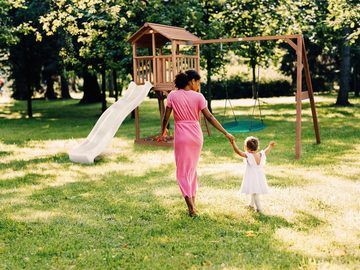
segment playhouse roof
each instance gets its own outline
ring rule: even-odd
[[[128,41],[133,44],[135,43],[141,47],[146,47],[151,46],[151,34],[150,30],[153,30],[156,36],[156,40],[157,46],[162,45],[168,41],[174,40],[183,41],[197,41],[201,39],[187,31],[183,28],[171,26],[152,23],[145,23],[143,27],[142,27],[135,33],[130,37]]]

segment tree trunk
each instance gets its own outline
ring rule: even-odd
[[[255,60],[252,60],[251,66],[252,70],[252,98],[255,99],[257,98],[258,92],[257,94],[256,83],[256,65]]]
[[[28,117],[31,118],[33,117],[32,106],[32,88],[30,84],[28,84],[27,87],[27,109]]]
[[[108,73],[107,76],[107,88],[109,92],[109,97],[115,97],[114,84],[113,80],[113,76],[112,73]]]
[[[25,41],[21,40],[14,48],[10,48],[10,52],[9,57],[12,62],[19,63],[15,65],[13,64],[11,69],[12,73],[11,75],[14,77],[14,90],[12,94],[12,97],[17,100],[28,100],[28,87],[30,83],[30,73],[27,66],[27,62],[29,62],[28,58],[29,58],[28,52],[25,45]],[[20,61],[21,58],[24,61]]]
[[[342,58],[340,69],[340,87],[336,103],[336,105],[342,106],[346,106],[351,105],[349,101],[348,102],[348,97],[350,89],[350,76],[351,72],[350,53],[350,47],[347,41],[345,40],[349,33],[349,28],[345,28],[344,31],[344,41],[342,42],[341,55],[341,60]]]
[[[115,97],[115,101],[119,100],[118,99],[119,94],[117,82],[117,73],[115,69],[112,72],[112,78],[114,87]]]
[[[65,70],[63,70],[61,76],[61,95],[62,99],[71,99],[71,97],[69,91],[69,85]]]
[[[104,64],[102,67],[102,88],[101,86],[102,94],[101,92],[102,100],[102,112],[103,112],[107,109],[106,100],[106,69]]]
[[[94,74],[89,73],[86,68],[85,68],[83,72],[83,81],[84,79],[83,90],[84,94],[82,99],[80,100],[80,104],[84,104],[97,103],[102,101],[102,98],[99,85],[97,80],[97,76]]]
[[[46,87],[45,98],[46,98],[50,100],[53,100],[57,98],[54,90],[54,81],[51,75],[49,75],[46,79],[47,89]]]
[[[355,66],[354,64],[353,73],[353,79],[354,83],[353,85],[354,89],[354,93],[355,97],[359,97],[360,87],[359,79],[360,75],[359,77],[359,71],[360,73],[359,67],[356,62]]]
[[[78,92],[78,90],[76,84],[76,75],[75,75],[71,77],[70,82],[70,86],[72,91],[74,92]]]
[[[27,71],[24,70],[21,74],[18,70],[13,72],[14,78],[14,91],[12,95],[13,98],[17,100],[27,100],[28,98],[28,87],[27,76],[23,76],[24,72],[26,74]]]

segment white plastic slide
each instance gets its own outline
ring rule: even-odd
[[[124,120],[128,114],[141,104],[147,96],[149,91],[153,87],[151,83],[146,81],[144,85],[136,85],[133,81],[129,85],[128,89],[123,97],[107,109],[100,117],[84,142],[77,146],[69,152],[70,161],[82,163],[93,163],[95,158],[102,153],[109,144]]]

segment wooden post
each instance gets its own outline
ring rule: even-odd
[[[136,55],[137,57],[136,52],[136,44],[134,44],[132,45],[133,51],[133,79],[135,83],[139,83],[137,81],[137,70]]]
[[[200,45],[196,45],[196,70],[199,74],[200,70]]]
[[[135,83],[138,83],[138,79],[137,77],[138,71],[137,73],[136,52],[136,46],[135,42],[132,46],[133,48],[133,79]],[[135,110],[135,132],[136,138],[135,142],[139,140],[140,139],[140,135],[139,118],[139,111],[138,106]]]
[[[173,76],[172,81],[174,80],[176,75],[178,74],[178,70],[176,70],[176,42],[174,41],[172,41],[172,50],[171,48],[172,56],[172,64]]]
[[[135,142],[137,142],[140,138],[140,132],[139,117],[139,108],[138,106],[135,110],[135,124],[136,134],[136,138]]]
[[[302,54],[303,52],[302,47],[303,49],[302,42],[302,37],[298,35],[297,40],[297,51],[296,49],[297,57],[297,65],[296,94],[296,136],[295,153],[295,157],[296,159],[300,159],[301,153],[301,122],[302,90]]]
[[[152,82],[154,86],[155,87],[158,82],[157,79],[156,61],[156,47],[155,38],[155,34],[156,33],[152,32],[152,53],[153,59],[152,57],[153,63],[153,82]]]
[[[320,133],[318,123],[317,114],[316,110],[315,105],[313,90],[311,78],[309,68],[305,44],[304,40],[303,39],[302,44],[303,57],[304,67],[305,77],[308,91],[311,108],[315,133],[316,139],[317,144],[320,144]]]

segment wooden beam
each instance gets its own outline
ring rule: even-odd
[[[230,38],[216,39],[202,40],[190,42],[187,43],[193,45],[201,44],[220,43],[236,42],[240,42],[245,41],[245,42],[249,41],[253,41],[272,40],[277,40],[284,39],[282,40],[291,39],[297,39],[301,37],[301,35],[281,35],[277,36],[268,36],[248,37]]]
[[[295,50],[297,50],[297,45],[290,39],[285,39],[288,44]]]
[[[314,97],[312,84],[309,67],[306,50],[304,40],[302,42],[302,49],[304,68],[305,76],[307,87],[308,92],[308,96],[310,100],[311,109],[312,113],[313,123],[316,139],[317,144],[320,144],[321,140],[320,139],[320,133],[318,124],[317,113],[316,111]]]
[[[295,152],[295,157],[296,159],[300,159],[301,155],[301,113],[302,105],[301,101],[302,89],[302,37],[299,36],[297,39],[297,51],[296,49],[297,57],[297,71],[296,84],[297,88],[296,93],[296,133]]]

